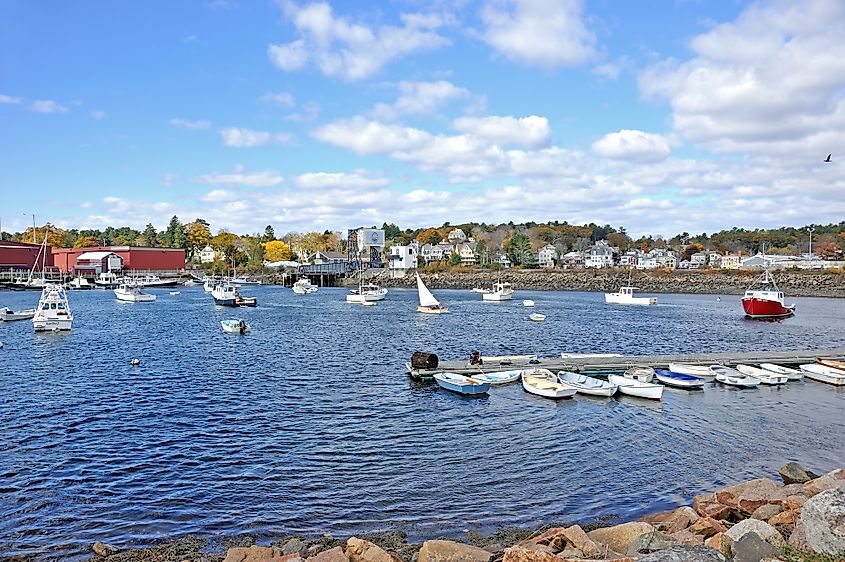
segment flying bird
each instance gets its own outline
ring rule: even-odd
[[[831,162],[832,153],[831,155],[830,153],[824,161],[825,162]]]

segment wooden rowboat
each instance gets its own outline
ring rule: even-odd
[[[448,372],[446,373],[436,373],[433,377],[440,387],[459,394],[470,395],[486,394],[490,388],[490,383],[483,382],[468,376]]]
[[[655,369],[655,375],[659,382],[665,385],[679,388],[692,389],[703,389],[704,385],[707,381],[705,379],[691,375],[673,372],[669,370],[659,369]]]
[[[578,393],[589,395],[602,396],[609,397],[616,393],[618,387],[612,383],[584,375],[566,371],[559,371],[557,374],[559,382],[576,388]]]
[[[656,400],[660,400],[665,386],[658,384],[647,383],[639,380],[617,375],[608,375],[608,381],[612,384],[617,385],[620,393],[632,396]]]
[[[553,399],[565,399],[570,398],[576,394],[577,389],[569,385],[561,384],[553,373],[546,369],[534,368],[536,369],[526,369],[521,371],[522,384],[525,391],[543,397]]]

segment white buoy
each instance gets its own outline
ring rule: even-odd
[[[140,360],[137,358],[133,358],[130,362],[132,366],[136,366],[140,365]]]

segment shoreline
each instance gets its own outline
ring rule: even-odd
[[[636,521],[618,522],[618,518],[607,516],[565,527],[548,524],[536,529],[502,527],[490,536],[466,530],[462,539],[433,537],[420,543],[408,543],[405,531],[391,531],[365,534],[339,539],[327,534],[320,537],[284,536],[261,547],[252,536],[215,540],[214,547],[201,537],[188,536],[150,546],[124,550],[102,542],[95,543],[90,561],[135,562],[159,561],[170,562],[569,562],[586,560],[628,562],[657,562],[679,560],[695,562],[782,560],[836,560],[845,553],[845,530],[839,529],[845,504],[845,467],[818,475],[791,461],[779,469],[781,483],[765,476],[695,496],[691,505],[645,516]],[[205,551],[209,547],[219,549],[214,552]]]

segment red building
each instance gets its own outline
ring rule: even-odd
[[[79,248],[60,248],[52,250],[52,262],[61,272],[73,273],[77,265],[77,261],[82,254],[97,252],[103,252],[117,254],[123,260],[123,272],[178,273],[185,269],[185,249],[135,247],[123,246],[113,246],[111,247]]]
[[[48,270],[53,264],[53,254],[48,246],[43,260],[37,256],[42,245],[14,242],[4,240],[0,242],[0,271],[19,270],[25,269],[30,270],[35,265],[35,270],[40,271],[43,263]]]

